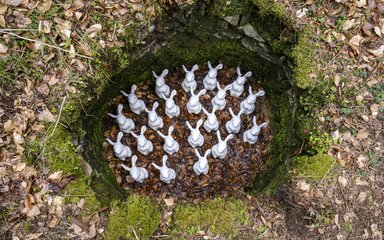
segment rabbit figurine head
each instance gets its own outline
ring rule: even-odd
[[[165,81],[164,78],[168,73],[168,69],[164,69],[161,75],[157,75],[154,71],[152,71],[153,75],[156,79],[156,86],[160,87],[164,85],[165,85]]]
[[[195,81],[195,76],[194,72],[198,69],[198,65],[196,64],[195,64],[190,71],[183,65],[182,66],[183,69],[186,74],[185,76],[185,80],[188,82],[192,82]]]
[[[216,110],[217,112],[218,106],[214,105],[216,106],[213,106],[212,112],[210,114],[204,107],[202,108],[204,113],[207,115],[207,119],[210,124],[215,124],[213,123],[217,122],[217,118],[215,114]]]
[[[190,89],[191,97],[189,101],[190,103],[190,105],[194,106],[200,103],[199,100],[200,96],[204,95],[206,93],[206,89],[204,89],[200,90],[197,94],[195,94],[193,88],[192,90],[192,86]]]
[[[217,85],[218,91],[216,95],[217,98],[220,99],[224,99],[226,96],[226,92],[232,88],[232,85],[228,85],[223,88],[221,88],[219,83],[217,81]]]
[[[136,85],[132,85],[131,88],[131,92],[129,94],[123,91],[121,91],[122,94],[128,98],[129,103],[131,103],[131,104],[136,102],[138,99],[136,95],[135,96],[135,92],[137,88],[137,86]]]
[[[170,108],[169,109],[174,107],[175,105],[174,99],[172,99],[176,96],[177,92],[176,90],[172,90],[171,95],[170,93],[170,97],[167,98],[163,93],[162,96],[165,101],[166,99],[166,108]]]
[[[218,70],[222,69],[223,68],[223,64],[220,64],[215,67],[212,67],[211,63],[209,62],[211,61],[208,61],[208,65],[209,69],[208,74],[209,78],[216,78],[217,76]]]
[[[237,84],[239,84],[243,85],[245,82],[246,81],[246,77],[250,77],[252,74],[252,72],[250,71],[246,73],[243,75],[242,75],[239,67],[237,67],[237,73],[238,75],[235,81],[236,81]]]
[[[151,164],[157,169],[160,170],[160,178],[163,182],[168,183],[170,183],[170,181],[176,178],[176,174],[174,170],[168,167],[167,167],[166,163],[168,159],[168,156],[164,155],[162,161],[162,165],[161,167],[154,163]]]
[[[126,120],[126,118],[122,112],[123,110],[123,106],[122,104],[118,104],[117,111],[117,115],[116,115],[109,113],[107,114],[113,118],[117,118],[116,119],[119,124],[123,124]]]
[[[220,134],[220,131],[218,130],[216,131],[218,140],[218,146],[217,148],[218,152],[222,152],[226,151],[227,147],[227,142],[231,139],[233,138],[233,134],[229,134],[223,141]]]
[[[186,123],[188,128],[190,129],[191,133],[192,139],[197,140],[201,134],[199,129],[203,123],[203,120],[201,119],[199,119],[196,125],[196,128],[193,128],[189,122],[187,120]]]
[[[126,157],[130,157],[132,153],[129,147],[121,143],[121,141],[124,135],[123,132],[119,132],[117,136],[117,138],[116,142],[114,142],[108,138],[106,138],[107,142],[113,146],[114,152],[117,158],[118,158],[121,160],[125,160]]]
[[[137,160],[137,156],[135,155],[133,155],[131,159],[131,161],[132,167],[128,167],[128,166],[122,164],[122,167],[126,170],[130,172],[130,176],[135,180],[136,180],[140,177],[140,173],[139,169],[136,165]]]
[[[196,149],[194,149],[196,155],[199,159],[197,163],[198,163],[198,167],[201,169],[203,169],[207,168],[208,164],[207,156],[211,153],[211,149],[209,149],[205,152],[204,156],[201,156],[198,150]]]
[[[257,125],[256,118],[256,116],[254,116],[252,120],[253,121],[253,125],[254,125],[251,129],[251,134],[254,135],[259,135],[260,132],[262,128],[263,128],[267,127],[268,123],[268,122],[263,123],[259,125]]]
[[[254,93],[252,92],[252,88],[253,87],[249,86],[249,94],[247,98],[248,102],[251,103],[255,103],[258,96],[259,97],[266,95],[264,94],[266,93],[262,90]]]
[[[233,126],[236,127],[240,126],[241,122],[241,114],[245,113],[244,112],[244,109],[241,109],[236,116],[236,114],[234,114],[234,113],[232,109],[233,108],[229,108],[229,111],[232,117],[231,121],[232,121]]]
[[[159,104],[157,103],[159,102],[154,102],[152,109],[153,110],[149,110],[149,109],[145,107],[145,111],[148,113],[148,117],[149,121],[156,121],[159,116],[157,115],[156,110]]]
[[[144,134],[147,128],[145,127],[147,126],[142,126],[140,131],[140,135],[138,135],[132,132],[130,132],[132,136],[136,138],[137,140],[138,147],[139,146],[141,147],[145,146],[148,140],[146,138]]]

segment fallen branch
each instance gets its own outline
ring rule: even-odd
[[[21,39],[33,42],[40,43],[46,46],[57,49],[61,51],[67,52],[68,53],[76,55],[74,56],[82,57],[87,59],[94,60],[94,58],[87,56],[76,53],[70,51],[57,46],[42,42],[43,41],[37,40],[36,40],[24,37],[14,33],[8,31],[4,31],[2,28],[0,31],[0,33],[7,34],[14,36]]]

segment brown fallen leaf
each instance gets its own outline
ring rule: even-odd
[[[8,48],[5,44],[1,43],[0,44],[0,54],[4,54],[8,52]]]
[[[83,222],[74,216],[71,216],[71,222],[75,224],[81,228],[84,232],[88,232],[88,231],[90,227],[89,225]]]
[[[366,128],[359,130],[357,136],[358,139],[361,140],[365,139],[369,136],[370,132],[370,130]]]

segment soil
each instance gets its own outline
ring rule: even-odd
[[[194,128],[199,118],[206,119],[206,115],[202,112],[197,115],[188,113],[186,107],[190,94],[186,94],[181,86],[185,74],[181,68],[174,73],[169,74],[164,78],[171,89],[177,89],[177,94],[174,99],[176,103],[180,108],[180,115],[176,118],[171,119],[164,112],[165,102],[155,94],[155,83],[154,79],[138,85],[136,92],[138,98],[143,100],[150,110],[155,100],[160,104],[156,113],[163,118],[164,126],[161,130],[162,134],[167,134],[168,129],[172,124],[175,128],[172,135],[180,146],[179,152],[169,157],[167,165],[176,171],[176,179],[169,184],[163,183],[159,177],[159,171],[152,166],[151,162],[161,165],[163,155],[166,154],[163,149],[164,140],[148,126],[145,135],[154,145],[154,151],[145,156],[138,152],[136,146],[136,139],[128,134],[124,134],[122,142],[130,147],[133,154],[138,156],[137,165],[147,169],[150,177],[141,184],[133,181],[128,172],[119,165],[123,163],[130,166],[130,158],[122,161],[115,157],[112,146],[106,143],[104,155],[115,175],[118,183],[129,191],[141,194],[150,195],[160,198],[172,197],[195,202],[205,199],[220,196],[229,196],[246,187],[251,187],[255,177],[263,171],[268,154],[269,144],[272,138],[271,131],[269,127],[263,129],[259,136],[259,141],[252,145],[242,142],[243,132],[252,127],[252,118],[256,115],[258,124],[270,120],[270,107],[266,96],[257,98],[256,109],[251,115],[241,115],[242,123],[241,129],[228,143],[228,153],[225,159],[216,159],[208,155],[209,169],[208,174],[197,176],[193,170],[193,164],[198,160],[193,149],[187,141],[190,131],[186,125],[187,119]],[[240,104],[248,95],[248,87],[252,87],[253,91],[262,89],[260,84],[251,78],[248,78],[242,96],[233,98],[227,91],[227,104],[225,109],[215,112],[220,124],[219,130],[223,139],[228,135],[224,124],[231,119],[229,108],[230,106],[236,114],[240,109]],[[123,103],[125,116],[134,120],[136,127],[134,132],[138,133],[143,124],[147,125],[147,114],[136,115],[130,112],[127,98],[121,95],[114,98],[109,104],[108,112],[115,113],[118,105]],[[119,129],[115,119],[109,117],[105,114],[104,137],[115,140]],[[204,145],[197,150],[202,154],[217,143],[216,131],[209,133],[201,125],[200,130],[205,140]],[[237,76],[234,68],[224,67],[219,73],[217,78],[222,87],[232,82]],[[212,112],[211,99],[215,96],[217,88],[200,97],[200,101],[207,111]],[[209,69],[200,66],[200,69],[195,72],[197,87],[195,94],[203,88],[202,80]],[[127,93],[130,89],[124,89]]]

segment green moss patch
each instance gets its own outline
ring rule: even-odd
[[[155,232],[159,224],[161,219],[161,215],[160,210],[157,204],[153,202],[147,197],[141,197],[134,195],[128,197],[127,201],[123,203],[115,202],[112,203],[112,209],[110,213],[107,228],[105,234],[105,239],[113,240],[116,239],[135,239],[135,232],[140,239],[149,239]]]
[[[218,234],[230,237],[236,236],[240,228],[245,226],[248,223],[249,217],[246,204],[242,201],[237,199],[232,199],[224,200],[219,198],[198,205],[186,204],[180,204],[175,209],[175,214],[172,220],[172,232],[175,237],[187,237],[192,235],[199,231],[211,232],[213,234]]]
[[[82,210],[82,215],[86,216],[90,214],[92,214],[99,210],[101,206],[100,202],[96,199],[96,196],[92,189],[89,185],[90,183],[90,179],[86,178],[82,178],[70,183],[65,189],[65,202],[68,203],[77,203],[82,199],[86,200],[85,201],[85,207],[83,211]]]
[[[310,157],[304,156],[298,157],[292,160],[291,165],[291,166],[294,171],[299,177],[303,177],[308,178],[314,180],[319,180],[323,178],[333,165],[335,161],[333,157],[329,155],[325,154],[318,154]]]

